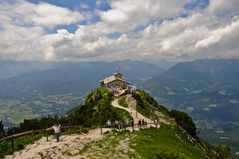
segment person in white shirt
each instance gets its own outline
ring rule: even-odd
[[[108,125],[106,126],[111,126],[111,123],[109,119],[106,124]]]
[[[53,125],[51,129],[54,129],[55,134],[57,142],[59,142],[60,131],[61,125],[57,123],[55,123],[54,126]]]

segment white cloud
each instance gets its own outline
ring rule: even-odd
[[[39,60],[50,59],[48,58],[44,58],[44,53],[50,51],[46,51],[54,41],[48,40],[49,44],[45,44],[42,39],[47,36],[46,28],[50,28],[54,27],[58,25],[66,25],[79,22],[84,17],[78,12],[73,12],[66,8],[57,6],[51,4],[45,3],[34,4],[23,0],[16,0],[12,1],[0,1],[0,22],[1,20],[0,29],[0,58],[8,58],[22,60]],[[66,37],[66,32],[63,30],[59,30],[59,37]],[[55,51],[53,46],[53,48],[51,52]],[[53,56],[50,58],[53,59]]]
[[[213,14],[223,14],[234,13],[236,13],[234,12],[239,13],[239,1],[237,0],[226,0],[228,1],[222,0],[211,0],[209,1],[210,3],[208,7],[208,11]]]
[[[148,23],[152,21],[167,18],[177,17],[181,13],[184,11],[183,5],[190,1],[188,0],[162,0],[158,1],[152,0],[112,0],[110,3],[111,9],[107,11],[103,11],[99,13],[103,21],[110,24],[111,26],[116,28],[121,31],[127,31],[145,23]]]
[[[57,6],[51,4],[45,3],[34,4],[26,1],[21,0],[17,0],[13,2],[11,1],[6,1],[1,3],[0,8],[0,12],[4,17],[5,15],[5,21],[7,17],[7,22],[13,24],[13,25],[24,26],[28,25],[29,26],[40,26],[48,28],[51,28],[57,25],[65,25],[74,23],[78,22],[83,19],[83,16],[78,12],[74,12],[69,10],[69,9]]]
[[[147,40],[145,44],[153,48],[159,48],[156,51],[152,49],[152,58],[163,58],[176,60],[182,58],[182,59],[189,58],[215,57],[219,56],[221,57],[225,57],[226,52],[230,52],[232,49],[234,50],[230,44],[232,44],[239,41],[238,35],[239,29],[239,21],[235,18],[226,23],[219,24],[221,18],[216,18],[213,16],[207,16],[206,18],[204,13],[196,13],[186,18],[179,18],[172,21],[166,21],[160,25],[151,25],[144,30],[142,38],[142,41]],[[221,46],[224,46],[223,50]],[[237,48],[239,46],[234,46]],[[221,49],[216,49],[220,47]],[[230,37],[233,36],[233,38]],[[238,55],[239,58],[239,52]]]

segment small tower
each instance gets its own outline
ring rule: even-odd
[[[115,78],[123,79],[123,74],[122,74],[118,72],[114,73],[113,76],[117,77]]]

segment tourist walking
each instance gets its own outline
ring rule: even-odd
[[[138,122],[139,128],[141,128],[141,120],[140,118]]]
[[[147,121],[144,122],[145,128],[147,128],[147,123],[148,125]]]
[[[52,125],[52,127],[47,129],[48,130],[54,130],[55,134],[55,136],[58,143],[59,141],[60,133],[61,125],[57,123],[55,123],[53,127]]]
[[[132,131],[134,131],[134,120],[132,119],[131,121]]]

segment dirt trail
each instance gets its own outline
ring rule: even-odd
[[[56,141],[53,137],[53,136],[50,137],[48,142],[47,142],[45,137],[44,137],[37,141],[36,140],[34,144],[28,145],[22,150],[16,152],[12,155],[7,156],[4,158],[11,159],[29,159],[50,158],[54,158],[52,159],[61,158],[75,158],[64,155],[65,152],[77,152],[80,150],[79,149],[83,148],[85,144],[102,139],[103,136],[100,131],[100,128],[99,128],[91,130],[88,134],[82,134],[62,135],[60,138],[60,142],[56,142]],[[104,128],[103,132],[110,130],[105,128]],[[85,156],[80,156],[83,157]]]
[[[132,117],[133,117],[134,123],[134,124],[138,124],[138,122],[140,119],[146,121],[148,123],[153,123],[153,121],[146,117],[141,114],[134,109],[135,107],[136,109],[136,105],[131,105],[132,106],[125,108],[127,107],[123,107],[119,105],[118,100],[120,99],[114,99],[112,102],[112,106],[122,109],[123,109],[129,112]],[[136,102],[134,103],[136,104]]]
[[[127,94],[129,95],[126,95],[125,101],[128,105],[128,107],[127,108],[119,105],[119,102],[118,104],[119,99],[114,99],[112,102],[112,106],[128,111],[133,118],[134,120],[134,124],[138,124],[138,122],[141,118],[141,120],[144,119],[144,121],[147,121],[147,123],[152,123],[154,122],[150,119],[144,116],[138,112],[136,111],[136,107],[137,103],[135,99],[131,96],[133,95]],[[164,114],[163,116],[163,114],[159,112],[155,112],[159,117],[160,123],[164,123],[169,125],[174,123],[174,121],[172,119],[168,121],[166,119]],[[151,126],[155,126],[153,123]]]

